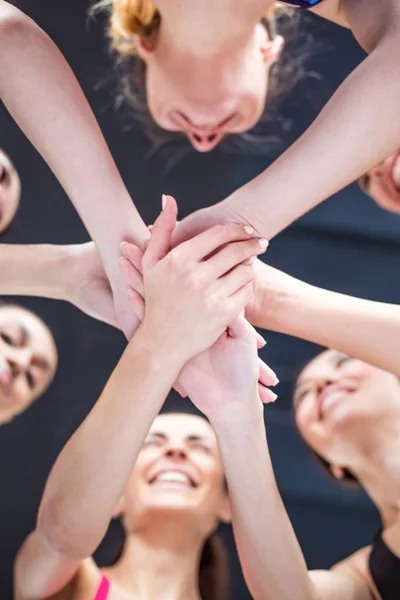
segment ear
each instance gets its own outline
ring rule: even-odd
[[[333,464],[330,468],[331,470],[332,475],[338,480],[343,480],[344,476],[344,470],[341,466]]]
[[[226,524],[230,523],[232,519],[231,512],[229,497],[228,493],[224,493],[221,499],[221,501],[218,513],[218,519],[222,522]]]
[[[136,50],[138,55],[145,61],[150,57],[151,53],[155,50],[158,40],[159,30],[158,28],[154,28],[148,35],[144,36],[137,36],[136,41]]]
[[[124,514],[125,510],[125,506],[126,502],[124,496],[123,498],[122,496],[113,512],[112,517],[114,518],[118,518],[122,516]]]
[[[281,54],[284,47],[285,41],[283,37],[278,35],[272,40],[265,41],[262,45],[260,49],[265,63],[274,63],[279,59]]]

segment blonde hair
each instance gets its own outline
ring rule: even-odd
[[[108,31],[112,48],[122,55],[132,55],[136,54],[136,41],[138,37],[145,37],[150,35],[160,23],[161,17],[159,11],[152,0],[100,0],[94,8],[108,8],[110,15]],[[278,2],[274,2],[265,12],[263,17],[269,19],[279,12],[288,12],[290,8]]]

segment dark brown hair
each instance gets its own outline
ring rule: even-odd
[[[206,541],[203,550],[200,562],[199,575],[199,589],[202,600],[227,600],[229,589],[229,570],[228,555],[224,545],[218,534],[214,532]]]

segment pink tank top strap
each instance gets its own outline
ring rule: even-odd
[[[94,600],[107,600],[108,595],[110,587],[110,583],[108,579],[103,575],[98,589],[96,594]]]

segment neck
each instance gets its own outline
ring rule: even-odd
[[[267,6],[272,3],[267,0],[254,0],[250,2],[242,2],[242,0],[198,0],[194,2],[190,0],[157,0],[156,4],[162,16],[161,36],[180,50],[179,51],[202,57],[221,54],[237,50],[238,46],[244,46],[249,43],[254,33],[254,28],[261,18]]]
[[[153,522],[151,527],[139,532],[128,534],[122,556],[116,565],[109,571],[112,576],[112,580],[116,582],[125,590],[133,596],[144,600],[156,598],[160,600],[200,600],[198,581],[199,564],[204,541],[191,538],[188,528],[180,529],[172,519],[172,523],[162,524],[158,522]]]
[[[362,435],[365,442],[360,448],[359,443],[355,454],[357,458],[357,467],[350,467],[380,512],[384,526],[390,526],[395,520],[400,518],[400,419],[387,419],[385,423],[374,422],[368,436]]]

